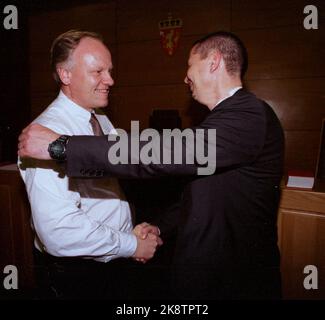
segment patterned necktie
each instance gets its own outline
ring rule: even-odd
[[[94,134],[95,135],[97,136],[104,135],[104,134],[99,123],[97,118],[96,117],[94,113],[91,113],[90,123],[92,127]]]

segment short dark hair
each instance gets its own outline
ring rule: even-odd
[[[51,66],[54,79],[59,85],[61,81],[56,69],[57,64],[67,61],[73,51],[77,46],[82,39],[88,37],[96,39],[104,43],[103,38],[100,34],[94,32],[75,30],[70,30],[58,36],[53,42],[51,48]]]
[[[192,48],[194,54],[199,54],[202,59],[205,59],[212,50],[218,50],[222,55],[226,65],[226,69],[230,75],[238,74],[243,77],[247,69],[248,64],[248,60],[247,51],[243,43],[237,36],[230,32],[224,31],[217,31],[219,32],[212,33],[197,41],[193,45],[193,50]]]

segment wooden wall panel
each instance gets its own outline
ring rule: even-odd
[[[54,100],[58,93],[55,91],[51,92],[48,92],[40,93],[36,95],[33,96],[32,101],[33,103],[32,108],[33,106],[31,117],[32,115],[32,119],[35,119],[40,113],[44,111],[49,104]]]
[[[181,18],[183,21],[182,35],[206,34],[221,29],[226,30],[230,30],[230,10],[231,2],[228,0],[222,0],[218,1],[212,0],[203,0],[199,1],[195,0],[178,1],[170,0],[162,0],[158,1],[146,0],[128,1],[130,0],[118,0],[118,42],[139,41],[155,39],[159,39],[159,21],[167,19],[170,12],[174,18]]]
[[[285,159],[286,166],[286,170],[290,169],[309,170],[315,171],[316,165],[319,145],[320,131],[285,131],[286,146]]]
[[[5,265],[9,264],[13,264],[14,260],[14,253],[12,229],[12,218],[7,213],[12,211],[12,205],[10,192],[10,188],[2,183],[0,185],[0,206],[1,204],[0,219],[1,222],[0,227],[0,243],[3,244],[7,243],[9,245],[0,245],[0,268],[2,271]]]
[[[269,103],[276,113],[280,120],[284,129],[287,130],[320,130],[322,121],[322,118],[325,118],[325,78],[305,78],[301,79],[286,79],[264,80],[253,80],[245,82],[247,88],[256,94],[260,98]]]
[[[115,2],[111,1],[106,4],[99,4],[87,5],[39,13],[31,16],[29,21],[30,33],[30,42],[31,52],[48,52],[52,42],[59,34],[72,29],[83,29],[102,33],[109,43],[115,43],[116,26],[115,13]]]
[[[28,29],[27,18],[24,11],[18,10],[18,30],[6,30],[2,22],[0,28],[0,40],[1,38],[0,55],[1,59],[0,66],[0,83],[1,89],[0,102],[1,106],[0,127],[0,162],[11,161],[15,162],[17,158],[17,142],[18,136],[21,131],[26,125],[30,119],[29,79],[30,75],[28,63]],[[3,14],[4,2],[1,1],[1,15],[3,19],[10,16]]]
[[[52,73],[50,68],[49,67],[46,71],[36,70],[32,73],[31,79],[30,86],[32,94],[32,102],[34,98],[34,97],[39,95],[40,93],[47,92],[52,92],[57,90],[57,87],[54,79],[53,78]]]
[[[115,125],[126,130],[130,129],[130,120],[136,120],[140,121],[140,128],[146,128],[149,124],[149,117],[154,109],[177,109],[182,119],[182,125],[184,129],[194,124],[195,119],[199,118],[203,118],[203,114],[207,113],[208,109],[204,106],[194,102],[186,85],[178,84],[179,85],[135,86],[120,87],[112,90],[113,94],[110,101],[109,109],[112,109],[113,115],[112,119]]]
[[[325,29],[311,30],[306,30],[301,26],[289,26],[278,29],[263,29],[241,30],[236,32],[246,45],[249,55],[249,63],[248,72],[246,76],[246,80],[259,79],[271,79],[286,78],[309,77],[316,77],[325,76],[325,61],[323,58],[325,55]]]
[[[311,212],[314,214],[320,214],[325,215],[325,184],[320,182],[315,184],[315,190],[304,190],[291,188],[283,187],[281,197],[280,208],[283,208],[291,210]]]
[[[195,38],[196,37],[183,37],[180,42],[178,49],[172,57],[163,52],[159,40],[155,40],[142,42],[136,42],[120,44],[118,48],[118,72],[117,83],[119,86],[134,85],[152,85],[163,84],[182,83],[185,77],[187,66],[188,52]]]
[[[5,265],[15,265],[18,270],[18,289],[30,288],[34,286],[32,248],[33,246],[33,236],[30,224],[30,210],[24,184],[23,183],[17,169],[9,170],[4,170],[0,169],[0,202],[1,206],[0,221],[0,266],[1,271]]]
[[[296,0],[276,1],[262,0],[258,1],[254,0],[232,0],[232,29],[237,31],[240,29],[265,28],[277,28],[282,26],[297,25],[302,26],[305,15],[302,11],[306,5],[311,4],[321,8],[324,4],[324,0],[314,0],[309,2],[305,0]],[[324,19],[325,12],[319,9],[319,18]]]
[[[286,299],[324,299],[325,293],[325,276],[324,278],[325,264],[324,248],[325,240],[325,216],[322,214],[312,214],[308,212],[288,209],[280,209],[280,212],[282,220],[280,232],[281,232],[281,254],[282,258],[281,265],[283,281],[283,294]],[[304,269],[308,265],[312,265],[317,266],[318,272],[318,290],[306,290],[303,285],[304,280],[307,275],[303,273]]]

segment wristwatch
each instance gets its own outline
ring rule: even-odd
[[[52,159],[59,161],[65,161],[66,159],[66,147],[70,136],[66,135],[61,135],[58,139],[49,144],[48,149],[48,151]]]

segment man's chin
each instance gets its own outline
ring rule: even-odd
[[[104,102],[97,103],[97,107],[95,108],[104,108],[108,106],[108,100]]]

